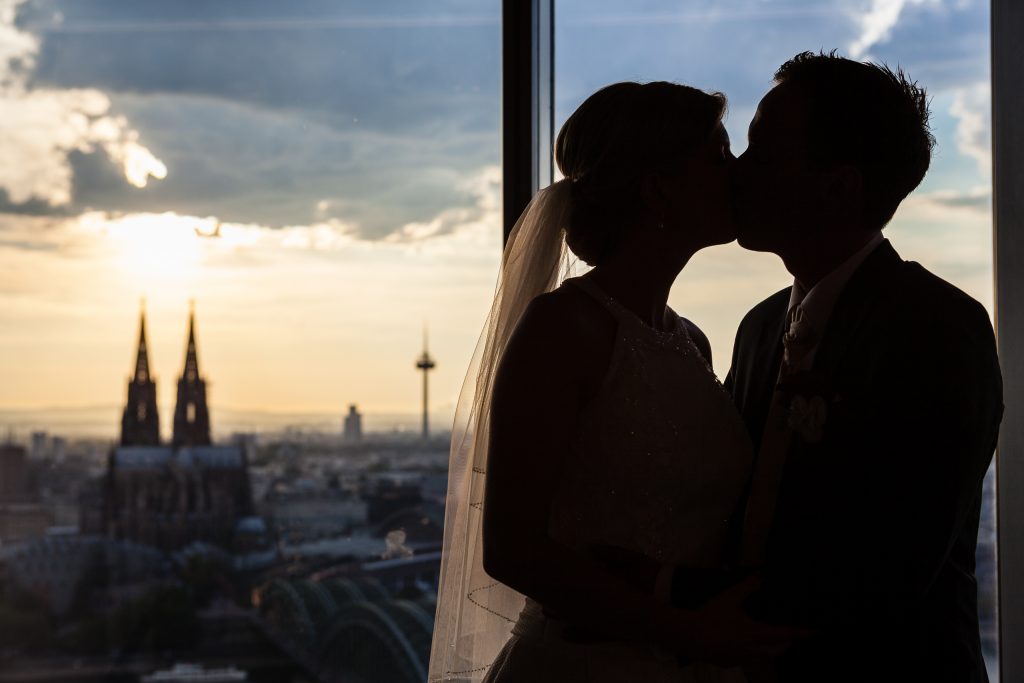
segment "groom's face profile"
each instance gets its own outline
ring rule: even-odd
[[[808,137],[811,109],[807,98],[792,84],[782,84],[769,91],[761,101],[748,129],[748,148],[736,162],[732,180],[731,200],[735,217],[739,244],[750,250],[776,252],[815,229],[819,191],[819,174],[809,152]]]

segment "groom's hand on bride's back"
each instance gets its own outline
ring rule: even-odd
[[[815,633],[809,630],[758,621],[751,617],[744,608],[744,604],[759,588],[764,580],[761,574],[752,574],[707,601],[697,610],[698,628],[697,659],[727,666],[742,666],[756,664],[781,656],[797,641],[810,637]],[[693,652],[692,643],[687,649]]]

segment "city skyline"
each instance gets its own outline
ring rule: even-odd
[[[34,409],[6,409],[0,406],[0,425],[5,426],[8,440],[16,438],[23,440],[32,432],[49,431],[73,437],[115,436],[118,429],[124,430],[104,414],[132,410],[134,385],[152,380],[157,394],[156,403],[147,409],[158,413],[157,438],[160,443],[171,440],[163,438],[165,433],[178,431],[177,417],[182,399],[180,388],[174,388],[189,371],[202,344],[198,339],[195,302],[189,301],[185,343],[181,345],[175,371],[160,374],[152,360],[152,335],[143,299],[137,313],[133,360],[126,375],[128,387],[127,393],[122,390],[121,404],[67,407],[41,407]],[[226,407],[225,412],[236,415],[234,419],[228,418],[226,428],[217,419],[211,423],[212,432],[223,439],[234,433],[249,431],[268,431],[268,422],[279,429],[300,429],[304,426],[310,430],[326,433],[344,430],[345,411],[256,411]],[[425,384],[420,390],[421,402],[416,413],[370,413],[370,432],[412,431],[413,422],[423,430],[427,429],[427,417],[424,413],[429,408],[429,416],[447,422],[452,418],[442,405],[438,410],[432,403],[428,404]],[[54,417],[62,412],[92,412],[93,416],[85,418],[77,427],[62,426],[60,417]],[[415,369],[420,373],[437,369],[433,358],[429,358],[429,369],[422,366],[427,357],[426,333],[425,329],[422,355],[416,358]],[[446,431],[448,424],[435,425],[432,434]],[[204,383],[207,379],[205,354],[200,377]],[[358,402],[346,404],[344,409],[349,413],[360,406]],[[249,426],[239,424],[239,414],[246,414]],[[213,405],[213,412],[218,412],[221,406]],[[170,390],[163,390],[165,384],[171,386]]]

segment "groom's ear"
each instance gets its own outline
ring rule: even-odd
[[[840,164],[826,173],[823,180],[823,192],[829,204],[844,211],[857,210],[862,206],[864,197],[864,178],[860,169],[850,164]]]
[[[660,177],[654,173],[645,173],[640,179],[639,184],[640,198],[646,208],[655,216],[662,216],[665,212],[668,199],[666,192],[666,188]]]

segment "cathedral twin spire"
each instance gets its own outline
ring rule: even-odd
[[[195,334],[195,323],[194,310],[190,305],[189,330],[184,368],[182,375],[178,381],[177,400],[174,418],[173,446],[187,446],[210,445],[209,415],[206,400],[206,389],[205,380],[200,377],[199,373]]]
[[[150,378],[145,330],[145,313],[143,309],[140,318],[140,331],[134,379],[135,383],[146,383]]]
[[[121,446],[154,446],[159,444],[159,424],[156,397],[156,384],[150,372],[146,337],[145,314],[144,309],[140,316],[140,328],[136,362],[134,375],[128,380],[127,401],[122,417]]]
[[[188,338],[183,372],[178,381],[176,406],[174,416],[172,445],[176,447],[206,445],[211,444],[205,380],[199,374],[194,311],[190,306]],[[129,379],[127,403],[123,413],[121,440],[121,446],[154,446],[160,443],[155,381],[150,371],[145,326],[145,310],[140,313],[140,331],[134,375]]]

